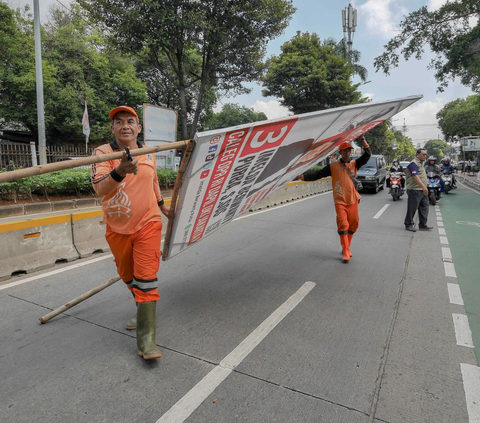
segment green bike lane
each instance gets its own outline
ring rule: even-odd
[[[464,185],[458,184],[458,188],[443,196],[439,203],[441,213],[458,281],[461,291],[472,334],[477,360],[480,364],[480,193],[469,188]]]

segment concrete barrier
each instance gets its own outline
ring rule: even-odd
[[[50,267],[60,260],[71,261],[80,257],[73,244],[70,215],[61,215],[0,224],[0,280],[9,279],[14,272],[24,272],[28,273]]]
[[[95,252],[102,252],[109,251],[110,249],[105,238],[106,226],[102,223],[103,214],[103,210],[94,210],[96,211],[81,212],[75,213],[71,215],[73,239],[73,243],[77,250],[81,258],[87,257],[91,255]]]
[[[331,191],[331,176],[318,181],[310,182],[292,182],[283,187],[251,208],[249,211],[254,211],[261,210],[265,208],[272,207],[324,192]]]

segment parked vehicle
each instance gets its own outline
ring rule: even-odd
[[[358,171],[357,175],[357,179],[361,181],[364,189],[371,189],[375,191],[375,193],[384,188],[387,172],[386,167],[386,163],[385,159],[383,155],[372,155],[367,163],[361,167]],[[359,155],[351,158],[354,159],[358,159]]]
[[[437,202],[440,198],[440,176],[434,172],[428,172],[427,177],[428,182],[427,184],[429,201],[431,205],[436,205]]]
[[[402,188],[401,183],[402,181],[403,173],[399,172],[392,172],[394,173],[390,173],[390,194],[391,194],[394,201],[398,200],[404,193],[404,191]]]

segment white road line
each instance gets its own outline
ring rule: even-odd
[[[323,193],[317,194],[316,195],[301,199],[297,200],[293,200],[289,203],[277,206],[272,206],[265,210],[257,211],[251,213],[247,213],[235,219],[234,220],[234,221],[258,215],[259,214],[275,210],[284,207],[299,203],[300,202],[307,200],[309,200],[318,196],[326,195],[327,194],[331,194],[331,190]]]
[[[438,219],[437,224],[439,227],[444,227],[444,225],[443,221],[439,220]]]
[[[474,348],[471,330],[468,321],[468,316],[461,314],[452,314],[454,325],[455,332],[457,343],[457,345],[472,348]]]
[[[452,256],[450,248],[446,247],[442,247],[442,255],[443,259],[447,259],[451,260],[452,258]]]
[[[451,304],[462,305],[464,305],[464,303],[460,288],[461,287],[457,284],[447,283],[447,287],[450,301]]]
[[[446,236],[444,237],[445,236],[440,236],[440,240],[441,244],[447,244],[447,245],[449,244],[448,240]]]
[[[437,216],[437,221],[443,221],[443,218],[441,216]]]
[[[193,388],[155,423],[183,423],[200,405],[228,376],[257,345],[296,307],[315,286],[314,282],[306,282],[301,288],[276,310],[262,323],[229,354]]]
[[[389,206],[389,204],[385,205],[373,218],[374,219],[379,219],[380,217]]]
[[[446,235],[446,233],[445,228],[438,228],[439,235]]]
[[[446,277],[452,277],[456,278],[457,277],[455,269],[454,264],[450,262],[444,262],[444,266],[445,274]]]
[[[53,275],[67,271],[71,270],[87,265],[103,260],[113,257],[112,253],[107,255],[90,260],[84,261],[52,271],[42,274],[34,276],[14,282],[3,285],[0,286],[0,291],[8,288],[20,285]]]
[[[470,190],[479,195],[480,195],[480,192],[477,191],[472,188],[467,186],[464,184],[458,181],[456,181],[465,188],[469,189]]]
[[[480,423],[480,368],[477,366],[461,363],[461,369],[466,399],[467,407],[468,414],[470,423]]]

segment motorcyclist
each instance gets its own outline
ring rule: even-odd
[[[428,159],[427,163],[425,166],[425,170],[428,176],[429,173],[433,173],[439,176],[440,184],[440,197],[438,198],[443,198],[441,193],[445,192],[445,183],[441,177],[443,174],[440,168],[436,163],[437,158],[435,156],[431,155]]]
[[[401,179],[401,184],[402,192],[404,191],[405,183],[404,169],[400,164],[399,158],[395,158],[389,171],[391,173],[393,173],[398,172],[402,174]],[[390,174],[388,174],[387,177],[387,187],[391,188],[390,187]]]
[[[442,163],[441,168],[440,168],[443,174],[451,173],[452,175],[452,187],[456,187],[456,179],[454,173],[455,175],[456,171],[452,164],[451,166],[450,158],[448,157],[444,157],[441,162]]]

